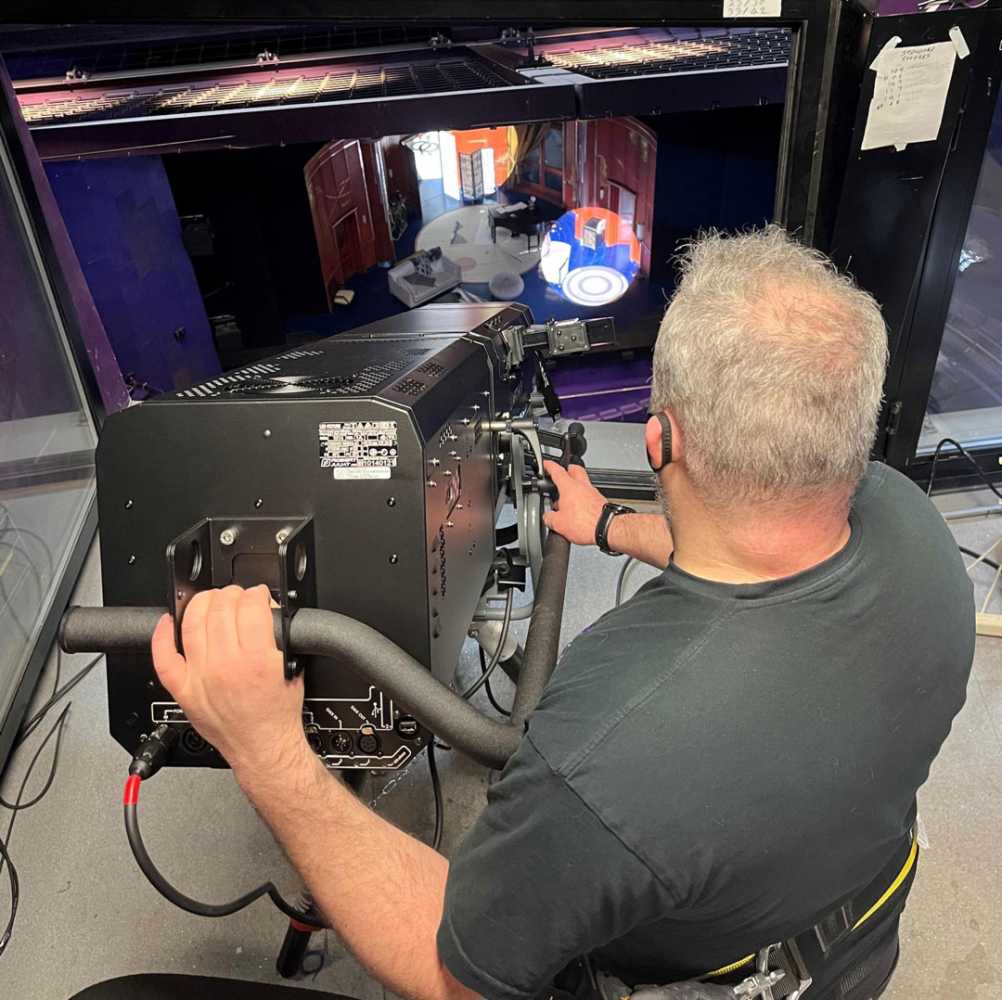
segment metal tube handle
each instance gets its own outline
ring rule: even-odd
[[[336,612],[305,608],[294,614],[289,627],[289,648],[294,654],[326,656],[341,661],[396,700],[424,726],[479,763],[501,769],[520,744],[525,720],[537,705],[556,664],[569,554],[569,543],[553,531],[548,536],[533,617],[527,634],[525,659],[519,675],[511,723],[489,718],[433,677],[429,671],[412,656],[370,626]],[[60,624],[59,643],[65,652],[147,652],[154,628],[166,609],[130,607],[106,608],[71,607]],[[282,624],[280,612],[274,611],[276,641],[281,642]]]

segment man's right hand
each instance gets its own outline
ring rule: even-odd
[[[568,470],[554,461],[544,461],[544,470],[556,487],[559,495],[551,510],[544,515],[544,521],[547,527],[556,531],[575,545],[594,545],[596,527],[606,499],[590,482],[587,471],[580,465],[571,465]]]
[[[572,543],[583,546],[595,545],[595,531],[606,499],[590,482],[587,471],[583,467],[572,465],[568,470],[556,462],[544,461],[544,470],[555,485],[559,495],[551,511],[543,515],[546,526],[562,535]],[[661,514],[631,514],[612,518],[608,540],[611,549],[661,569],[667,565],[673,548],[673,542],[666,518]]]

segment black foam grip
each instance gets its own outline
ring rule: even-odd
[[[557,662],[570,551],[570,543],[555,531],[550,531],[546,540],[538,588],[534,596],[534,608],[512,709],[511,725],[521,732],[525,720],[538,704]]]
[[[297,612],[290,623],[289,643],[292,653],[329,657],[343,662],[407,709],[422,725],[471,758],[488,767],[502,768],[521,740],[524,720],[537,705],[556,664],[569,558],[569,542],[554,532],[548,533],[535,606],[527,635],[525,656],[520,669],[511,723],[503,723],[486,716],[437,680],[413,657],[373,628],[336,612],[305,608]],[[75,608],[65,613],[60,629],[60,643],[65,652],[139,652],[148,650],[153,630],[165,609],[149,608]],[[273,611],[276,641],[281,643],[282,627],[280,610]]]

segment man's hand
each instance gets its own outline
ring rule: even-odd
[[[161,682],[181,706],[198,733],[222,754],[235,772],[279,768],[307,746],[302,725],[303,680],[285,681],[282,656],[275,643],[269,591],[265,585],[246,590],[234,585],[219,590],[200,592],[189,603],[182,622],[184,657],[176,653],[171,618],[165,615],[159,622],[152,640],[153,661]]]
[[[334,929],[367,969],[397,994],[420,1000],[478,1000],[477,995],[454,978],[437,953],[436,935],[442,916],[449,861],[375,814],[341,782],[333,780],[306,742],[302,725],[303,679],[284,680],[282,657],[275,644],[268,589],[262,586],[247,590],[232,586],[195,595],[182,620],[184,657],[175,651],[171,619],[164,615],[153,636],[153,656],[158,675],[201,735],[220,751],[232,767],[242,789],[274,832]],[[373,871],[377,871],[393,892],[372,892]]]
[[[572,465],[567,469],[554,461],[544,461],[544,469],[557,488],[559,495],[551,510],[544,515],[544,521],[547,527],[558,532],[575,545],[595,545],[595,530],[606,499],[590,482],[587,472],[582,466]]]

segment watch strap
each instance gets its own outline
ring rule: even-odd
[[[603,507],[595,529],[595,542],[600,551],[608,555],[617,555],[622,554],[611,549],[608,544],[608,532],[612,521],[617,515],[636,512],[633,508],[615,503],[606,503]]]

